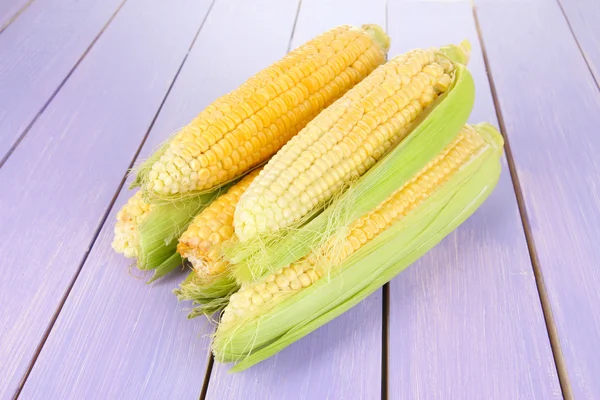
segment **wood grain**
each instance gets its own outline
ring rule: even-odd
[[[509,173],[506,164],[500,182],[488,201],[466,222],[440,244],[390,283],[389,328],[389,399],[514,399],[518,398],[541,399],[560,398],[561,394],[521,222]],[[471,122],[488,121],[497,125],[496,118],[470,4],[466,2],[410,2],[390,1],[388,7],[389,31],[393,38],[392,55],[417,47],[438,46],[468,38],[473,46],[472,60],[469,65],[476,81],[477,95]]]
[[[0,36],[0,93],[7,94],[0,96],[0,160],[3,159],[57,90],[117,9],[122,0],[92,0],[83,2],[76,0],[48,0],[33,2]]]
[[[39,398],[45,393],[52,393],[54,398],[117,398],[198,399],[203,383],[209,358],[209,336],[214,328],[202,318],[189,321],[185,318],[187,303],[178,304],[172,291],[184,277],[183,272],[148,286],[143,279],[134,279],[128,271],[129,261],[114,253],[110,246],[115,213],[132,193],[123,189],[88,258],[43,349],[22,393],[22,398]],[[142,150],[140,157],[144,158],[172,132],[190,121],[195,115],[216,98],[235,88],[252,75],[283,56],[286,52],[297,8],[297,0],[261,0],[250,3],[243,0],[218,0],[211,10],[167,98]]]
[[[210,400],[225,399],[295,400],[304,399],[372,399],[381,398],[382,312],[381,308],[382,300],[381,290],[377,292],[343,315],[285,349],[275,356],[243,372],[232,374],[227,373],[229,366],[216,363],[210,380],[206,398]],[[351,0],[302,0],[292,44],[292,49],[334,26],[345,24],[360,25],[366,23],[375,23],[385,26],[385,1]]]
[[[3,189],[0,193],[0,256],[3,268],[0,283],[0,398],[13,395],[26,371],[92,243],[118,187],[190,46],[208,6],[208,1],[184,0],[168,4],[162,1],[132,0],[127,3],[0,171]],[[62,374],[66,371],[53,366],[52,370]],[[121,332],[116,329],[111,335],[117,335]]]
[[[521,188],[533,243],[556,326],[560,348],[559,359],[565,364],[573,394],[576,399],[600,399],[600,316],[597,311],[600,306],[600,271],[598,267],[600,248],[595,241],[600,235],[600,180],[598,156],[600,152],[600,137],[597,132],[600,125],[600,94],[557,3],[551,2],[530,1],[509,3],[482,2],[477,5],[477,12],[488,57]]]
[[[0,33],[13,21],[22,13],[33,0],[3,0],[0,4]]]
[[[564,13],[568,20],[571,28],[581,49],[583,52],[589,66],[595,77],[596,83],[600,82],[600,2],[593,0],[560,0]]]

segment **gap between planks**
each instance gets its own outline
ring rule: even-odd
[[[382,289],[382,349],[381,372],[381,400],[388,400],[388,361],[389,339],[389,306],[390,302],[389,297],[390,290],[389,289],[389,283],[386,283]]]
[[[211,350],[208,353],[208,361],[204,379],[199,398],[199,400],[205,400],[208,392],[209,383],[210,377],[212,374],[213,367],[214,363],[214,357]]]
[[[11,17],[0,27],[0,34],[20,16],[33,2],[35,0],[30,0],[26,3]]]
[[[581,54],[592,77],[598,89],[600,90],[600,83],[597,78],[583,49],[576,35],[571,23],[563,6],[561,0],[556,0],[560,10],[566,22],[568,27],[571,34],[574,39],[578,49]]]
[[[485,41],[481,31],[476,8],[472,3],[472,10],[478,36],[480,40],[483,57],[500,131],[501,132],[505,142],[504,148],[511,178],[524,231],[533,271],[551,347],[556,367],[563,398],[570,400],[574,398],[563,353],[561,347],[558,332],[552,311],[548,295],[544,282],[535,245],[519,179],[512,153],[500,105],[498,99],[496,88],[488,58],[485,45]]]
[[[207,395],[214,364],[215,360],[212,351],[209,351],[209,360],[205,374],[199,400],[205,400]],[[292,50],[291,48],[293,41],[294,36],[302,3],[302,0],[298,0],[298,2],[290,36],[287,48],[287,54]],[[210,5],[212,10],[212,6],[216,0]],[[210,8],[207,14],[207,17],[210,12]]]
[[[69,284],[64,295],[45,332],[27,369],[25,374],[18,387],[13,399],[18,398],[37,360],[70,293],[81,272],[94,245],[114,205],[116,200],[126,181],[128,173],[125,173],[110,202],[93,236],[87,251],[84,255],[77,270]],[[199,26],[192,41],[175,74],[154,116],[151,121],[141,142],[129,165],[127,171],[131,170],[141,151],[174,85],[201,30],[210,14],[216,0],[212,0],[210,5]],[[111,22],[120,10],[127,0],[124,0],[92,43],[49,100],[25,131],[28,132],[30,128],[63,85]],[[207,369],[208,370],[212,369],[212,356]],[[8,156],[0,162],[1,167]],[[205,388],[203,384],[201,393],[205,393]],[[208,382],[205,382],[206,388],[208,387]],[[14,147],[9,153],[14,152]],[[22,139],[23,135],[18,142]]]
[[[123,0],[121,3],[89,45],[78,59],[44,104],[35,116],[12,145],[2,159],[0,159],[0,169],[3,166],[32,128],[39,118],[44,112],[78,67],[97,42],[102,35],[123,7],[127,0]],[[18,15],[20,15],[24,9],[22,9],[17,15],[10,20],[10,22],[14,21]],[[24,8],[25,8],[35,0],[31,0]],[[0,33],[2,33],[3,28]]]
[[[389,338],[390,292],[389,282],[384,284],[382,291],[382,338],[381,381],[381,400],[388,400],[389,396],[388,386],[388,366]],[[389,0],[385,1],[384,21],[385,25],[384,28],[387,33],[388,31],[389,23],[388,18],[389,20]]]

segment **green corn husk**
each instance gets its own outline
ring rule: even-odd
[[[466,122],[474,104],[474,83],[471,75],[464,65],[456,63],[456,70],[453,84],[447,92],[440,96],[428,110],[417,120],[411,133],[356,182],[357,190],[368,191],[370,196],[350,201],[343,193],[319,215],[315,217],[303,226],[284,229],[266,240],[261,237],[241,243],[230,243],[224,246],[224,255],[233,265],[232,274],[239,283],[252,282],[302,257],[344,228],[346,222],[354,220],[384,200],[398,187],[398,183],[405,182],[418,171],[447,145]]]
[[[185,281],[181,283],[179,288],[173,291],[179,301],[193,301],[194,306],[188,314],[189,319],[202,315],[209,317],[218,311],[222,310],[227,304],[231,295],[239,289],[239,286],[227,271],[208,278],[201,278],[194,270],[189,274]]]
[[[153,274],[151,278],[147,283],[151,283],[168,274],[174,270],[178,267],[182,265],[182,260],[178,253],[174,253],[166,259],[157,267],[153,269]]]
[[[389,228],[373,239],[331,271],[328,276],[319,280],[309,287],[284,298],[277,304],[263,310],[258,310],[249,317],[228,326],[219,325],[213,344],[213,351],[217,360],[223,362],[238,362],[230,372],[241,371],[267,358],[341,314],[365,298],[391,279],[428,251],[465,220],[478,208],[492,191],[498,180],[501,169],[500,159],[503,145],[502,137],[491,125],[483,123],[475,127],[485,140],[485,145],[456,171],[425,200]],[[358,190],[354,187],[346,193],[358,199],[362,196],[370,197],[371,193]],[[396,162],[401,163],[405,158],[412,159],[412,152],[406,149],[407,153],[395,154]],[[403,180],[396,183],[396,188],[402,186]]]
[[[213,201],[219,195],[220,189],[211,193],[187,199],[179,202],[156,205],[142,221],[137,228],[139,239],[137,246],[137,268],[141,270],[153,270],[154,274],[148,283],[152,282],[159,278],[164,276],[182,264],[182,260],[176,250],[179,237],[192,220],[194,216]]]

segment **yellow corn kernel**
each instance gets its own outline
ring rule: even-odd
[[[202,276],[212,276],[222,273],[227,267],[227,262],[221,258],[220,251],[222,243],[232,238],[234,234],[233,219],[235,208],[241,196],[251,183],[259,174],[262,169],[256,169],[247,175],[224,194],[220,196],[199,214],[194,219],[180,238],[177,250],[180,255],[190,261],[196,273]]]
[[[251,78],[236,90],[216,100],[197,116],[192,122],[175,135],[141,179],[146,197],[160,199],[184,195],[191,192],[207,190],[231,180],[269,158],[323,109],[337,99],[385,61],[389,40],[378,26],[365,26],[361,29],[342,25],[293,50],[281,60]],[[243,154],[233,149],[246,148]]]

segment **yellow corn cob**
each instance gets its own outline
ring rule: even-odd
[[[139,232],[138,228],[141,222],[147,217],[154,206],[145,202],[143,199],[140,190],[132,196],[117,214],[117,221],[114,228],[114,238],[112,244],[113,249],[117,252],[123,254],[128,258],[134,258],[138,256]]]
[[[454,64],[438,49],[420,49],[398,56],[379,68],[313,120],[269,161],[260,177],[255,180],[241,198],[234,217],[235,232],[241,241],[249,240],[259,234],[269,234],[300,221],[339,191],[348,183],[368,170],[391,148],[409,133],[415,120],[433,103],[437,96],[448,89],[453,80]]]
[[[220,196],[198,215],[194,219],[179,240],[177,250],[181,256],[189,260],[197,274],[204,276],[213,276],[224,272],[228,263],[220,256],[220,245],[225,241],[231,239],[234,233],[233,226],[233,217],[235,208],[240,197],[260,172],[260,168],[248,174],[239,182],[234,185],[224,194]]]
[[[214,201],[204,210],[196,216],[179,240],[177,248],[178,253],[192,264],[193,270],[174,292],[180,300],[192,300],[194,305],[187,317],[191,318],[201,315],[211,315],[225,306],[231,294],[240,288],[229,273],[229,264],[221,255],[221,244],[234,236],[233,223],[234,210],[241,195],[260,172],[260,168],[251,172]]]
[[[242,318],[251,317],[253,312],[260,308],[262,313],[268,305],[273,306],[285,297],[294,294],[311,285],[324,276],[329,268],[340,264],[368,242],[376,237],[402,218],[414,208],[424,201],[454,173],[463,164],[484,145],[484,140],[472,126],[465,126],[454,140],[435,158],[428,163],[424,169],[370,212],[350,224],[346,236],[341,240],[331,240],[318,251],[270,275],[263,281],[247,285],[231,296],[229,305],[225,309],[221,322],[224,328]]]
[[[376,25],[366,25],[359,29],[349,26],[342,26],[331,30],[291,52],[280,61],[262,71],[234,91],[220,98],[206,108],[188,125],[178,132],[152,161],[147,169],[143,166],[136,182],[141,183],[146,197],[152,200],[171,199],[211,189],[235,178],[257,165],[267,160],[324,108],[333,102],[385,61],[390,38]]]

